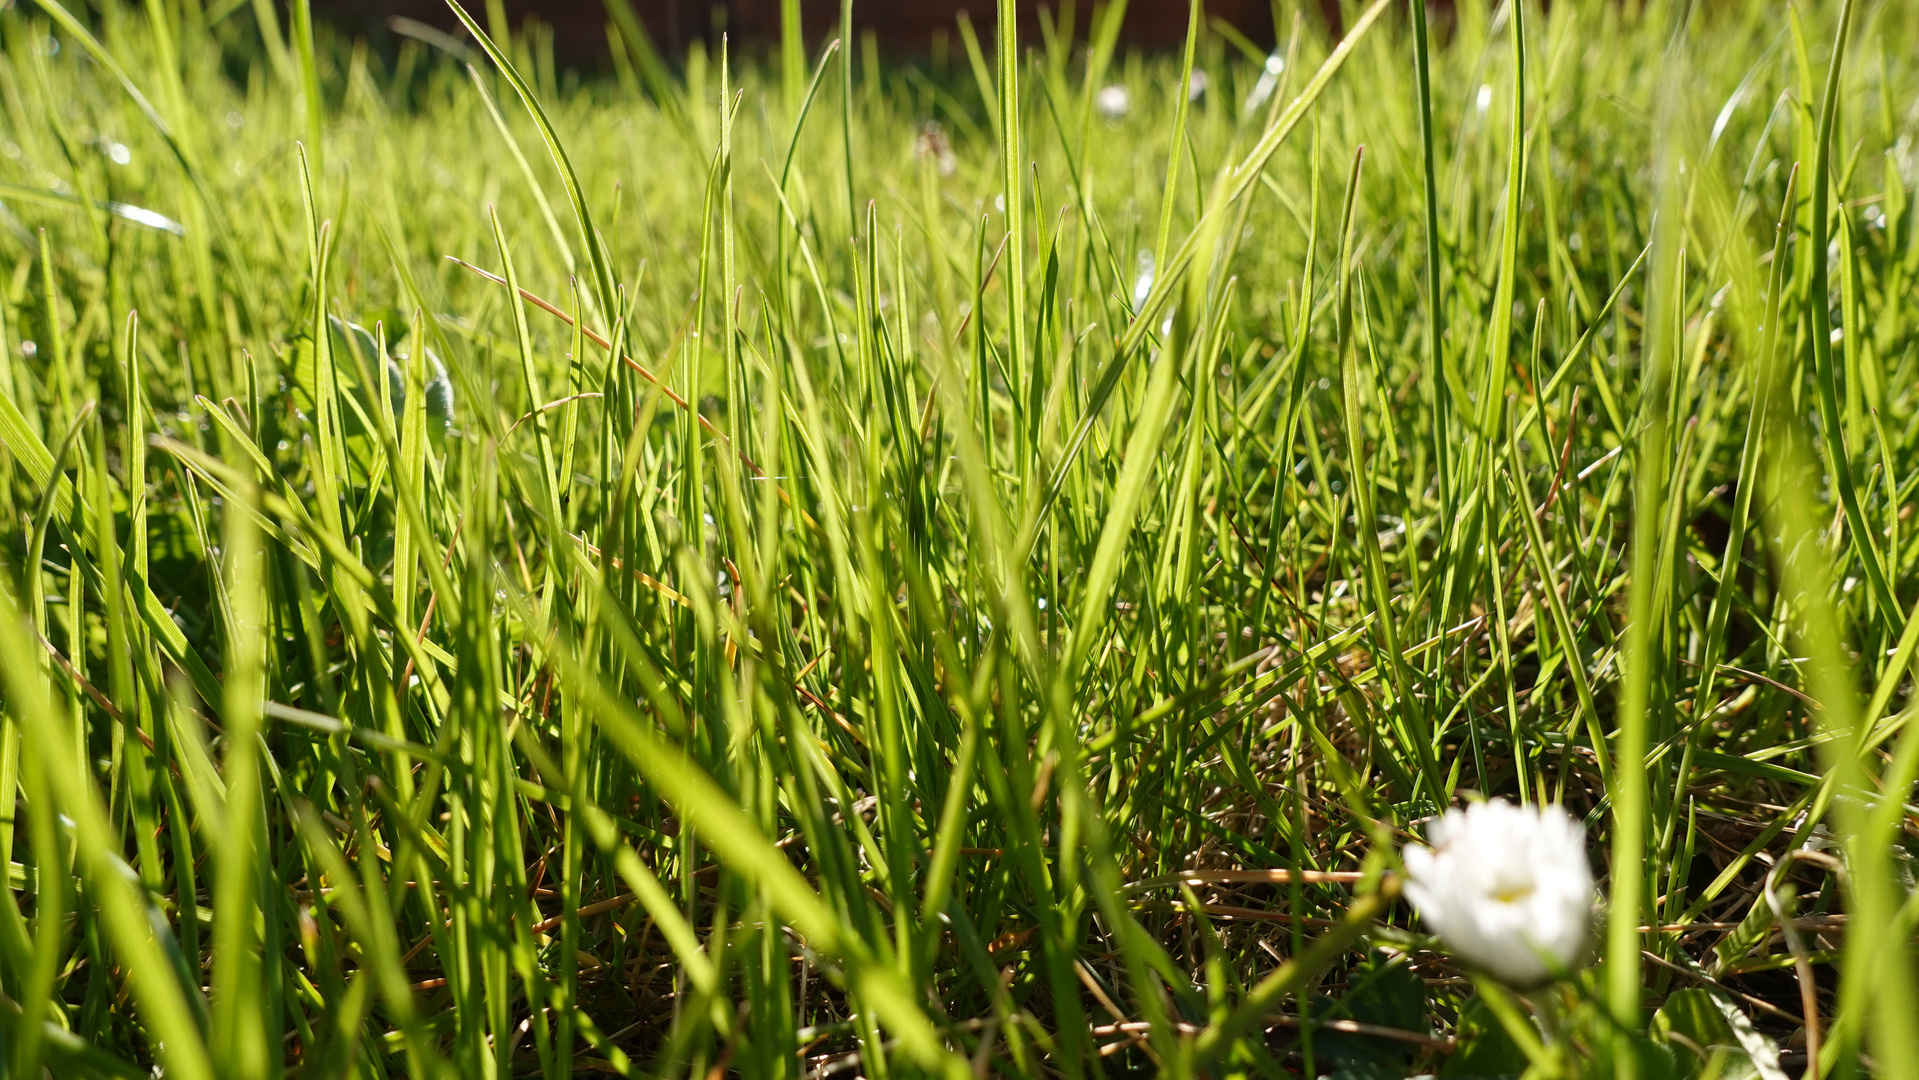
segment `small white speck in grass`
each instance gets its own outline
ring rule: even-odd
[[[1098,91],[1095,98],[1095,107],[1102,117],[1110,121],[1118,121],[1130,113],[1130,92],[1126,86],[1116,84],[1107,86]]]
[[[124,144],[116,141],[110,141],[105,149],[106,156],[115,163],[121,165],[129,164],[131,159],[130,149]]]
[[[1486,113],[1490,108],[1493,96],[1493,88],[1488,84],[1483,84],[1478,88],[1476,100],[1476,108],[1479,113]]]
[[[19,347],[19,351],[24,358],[31,359],[37,355],[38,347],[36,342],[32,340],[23,340]]]
[[[1250,113],[1264,105],[1271,97],[1277,86],[1278,79],[1285,69],[1285,59],[1276,51],[1268,55],[1265,62],[1263,72],[1243,105],[1243,112]]]
[[[226,121],[229,127],[237,129],[243,126],[245,122],[243,115],[236,111],[229,111],[226,116]]]
[[[153,228],[162,230],[179,235],[185,235],[185,226],[149,209],[124,203],[112,202],[108,207],[111,212],[127,220]]]

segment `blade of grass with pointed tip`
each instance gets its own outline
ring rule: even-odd
[[[591,273],[592,293],[599,312],[608,319],[615,310],[613,273],[600,235],[595,227],[585,200],[585,194],[571,161],[537,97],[511,62],[457,0],[447,0],[455,15],[480,44],[518,95],[541,134],[559,172],[575,215]]]

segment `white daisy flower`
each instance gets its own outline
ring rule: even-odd
[[[1587,943],[1595,897],[1594,883],[1585,848],[1583,827],[1558,805],[1519,807],[1501,800],[1450,810],[1427,827],[1430,847],[1408,846],[1402,854],[1409,879],[1405,891],[1425,922],[1461,960],[1521,989],[1548,983],[1555,971],[1575,968]]]

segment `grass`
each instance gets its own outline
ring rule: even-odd
[[[0,10],[0,852],[0,1066],[9,1076],[336,1077],[989,1075],[1919,1076],[1913,960],[1919,626],[1919,292],[1919,13],[1910,2],[1461,4],[1444,20],[1390,1],[1347,8],[1344,39],[1291,14],[1270,58],[1195,9],[1183,52],[1147,57],[1115,48],[1121,6],[1046,11],[1037,42],[962,20],[951,54],[896,64],[854,39],[809,54],[793,23],[777,55],[659,54],[622,0],[609,4],[613,73],[587,80],[556,65],[547,32],[469,15],[469,34],[378,52],[314,25],[307,4],[37,4]],[[1524,997],[1459,967],[1398,897],[1397,852],[1439,808],[1475,796],[1562,803],[1585,818],[1607,898],[1590,968]],[[1108,84],[1131,88],[1125,115],[1094,107]]]

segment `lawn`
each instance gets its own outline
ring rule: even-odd
[[[1004,0],[922,58],[881,56],[860,33],[788,23],[784,42],[662,55],[623,0],[608,0],[608,68],[582,74],[555,63],[551,32],[475,10],[457,36],[412,26],[375,46],[315,24],[307,2],[22,0],[0,7],[0,735],[0,1075],[149,1078],[915,1076],[1917,1078],[1919,619],[1919,3],[1599,0],[1347,4],[1340,32],[1284,3],[1271,53],[1194,8],[1183,49],[1156,55],[1116,48],[1125,2],[1041,9],[1042,35],[1015,40]]]

